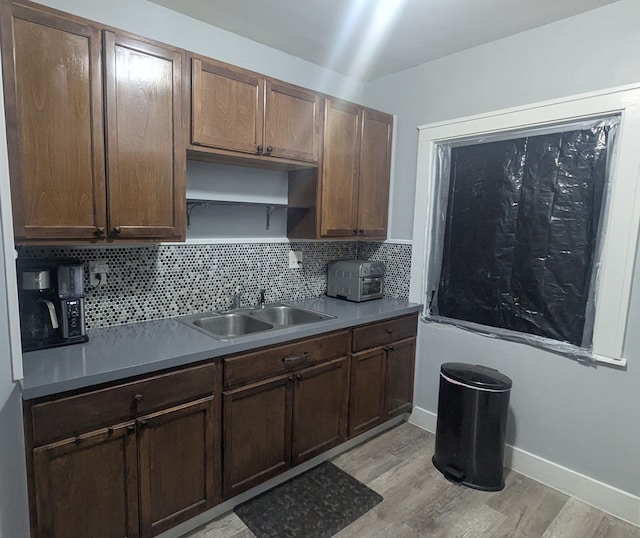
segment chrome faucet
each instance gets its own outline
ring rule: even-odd
[[[233,310],[240,309],[241,307],[241,292],[239,288],[236,288],[235,292],[231,295],[232,303],[232,308]]]
[[[260,292],[259,303],[260,308],[265,308],[265,294],[266,290],[265,289],[261,289]]]

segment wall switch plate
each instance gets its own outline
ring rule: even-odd
[[[89,262],[89,267],[90,285],[94,287],[100,287],[106,285],[107,281],[107,273],[109,272],[109,268],[106,260],[96,260]]]
[[[302,251],[291,250],[289,253],[289,268],[293,269],[302,268],[303,259],[303,255]]]

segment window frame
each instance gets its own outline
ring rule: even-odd
[[[640,85],[633,85],[507,109],[419,126],[419,137],[413,239],[410,300],[427,303],[425,286],[432,246],[431,234],[435,210],[437,150],[438,144],[448,143],[518,130],[551,127],[561,124],[588,120],[619,114],[620,118],[617,146],[612,167],[614,177],[610,178],[609,208],[606,214],[599,279],[595,293],[595,314],[593,331],[592,358],[597,361],[622,366],[627,365],[623,354],[640,221]]]

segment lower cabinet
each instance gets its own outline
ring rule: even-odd
[[[410,315],[315,336],[226,357],[222,359],[94,389],[24,402],[32,538],[104,538],[150,538],[212,507],[330,449],[412,408],[417,315]]]
[[[283,472],[290,466],[291,450],[291,401],[292,383],[286,375],[224,393],[223,398],[223,471],[224,497],[229,498]]]
[[[224,418],[223,478],[225,498],[230,498],[346,440],[346,427],[348,383],[348,360],[346,356],[334,360],[236,389],[225,392],[223,398]]]
[[[36,520],[33,535],[40,537],[59,538],[89,536],[96,538],[132,538],[139,537],[136,441],[136,426],[134,421],[111,428],[104,429],[35,449],[33,453],[33,473],[35,481],[35,502]]]
[[[213,396],[209,398],[139,418],[138,451],[140,499],[140,528],[142,537],[153,536],[209,508],[218,499],[217,484],[220,476],[214,443],[220,443],[215,431],[215,413]]]
[[[33,537],[74,538],[82,536],[117,538],[152,537],[217,504],[221,499],[219,397],[214,396],[214,364],[185,369],[99,390],[27,405],[25,415],[27,446],[31,448],[31,514]],[[93,419],[95,427],[91,429],[87,420],[80,432],[66,418],[71,408],[84,409]],[[57,432],[47,425],[52,422],[60,424]],[[131,418],[122,420],[124,413]],[[139,409],[150,409],[146,414]]]
[[[417,315],[412,315],[354,329],[353,352],[351,359],[351,370],[349,412],[349,438],[354,437],[400,414],[411,411],[413,402],[415,347],[417,328]]]

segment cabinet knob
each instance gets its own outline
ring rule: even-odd
[[[273,146],[267,146],[266,150],[266,154],[269,155],[273,152]]]
[[[385,333],[389,333],[387,334],[391,335],[393,334],[393,330],[389,328],[388,328],[384,330],[387,332]]]
[[[361,229],[359,229],[357,233],[359,234],[357,235],[363,235],[365,234],[365,230]]]
[[[148,424],[149,423],[145,420],[139,420],[138,423],[141,429],[146,428]]]
[[[136,403],[142,402],[143,398],[142,394],[135,394],[134,397],[135,404]]]
[[[256,153],[260,155],[263,154],[263,145],[259,145],[258,144]]]
[[[114,429],[113,427],[109,427],[107,431],[108,435],[110,436],[114,434]]]
[[[303,379],[303,377],[301,375],[297,374],[296,373],[295,379],[299,381]]]
[[[120,234],[121,232],[121,227],[119,226],[115,226],[112,228],[112,232],[115,234]]]
[[[78,445],[79,445],[81,441],[81,437],[80,436],[76,436],[75,439],[75,444]]]
[[[105,228],[103,227],[96,227],[96,228],[93,233],[93,235],[97,237],[101,237],[105,235]]]
[[[127,432],[129,435],[134,433],[136,432],[136,428],[135,425],[132,424],[127,426]]]
[[[358,235],[358,231],[357,229],[353,229],[353,235]]]
[[[394,350],[394,346],[392,345],[388,345],[383,348],[387,351],[392,351]]]

